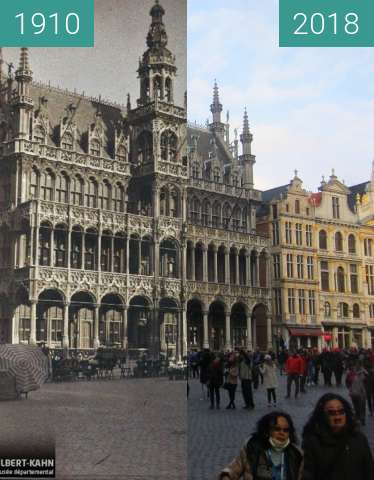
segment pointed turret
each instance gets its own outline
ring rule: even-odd
[[[221,122],[221,113],[223,108],[219,98],[219,92],[218,85],[215,79],[213,90],[213,102],[210,107],[211,113],[212,111],[213,121],[210,125],[212,131],[221,135],[224,137],[226,128],[224,123]]]
[[[253,136],[250,131],[247,111],[246,107],[244,111],[243,124],[243,130],[240,136],[240,140],[242,144],[242,154],[240,157],[240,162],[243,166],[243,182],[247,187],[252,188],[253,186],[253,166],[255,162],[255,156],[251,152],[251,145],[253,138]]]
[[[174,99],[174,82],[177,69],[175,65],[175,57],[167,47],[168,42],[168,38],[165,26],[163,22],[163,16],[166,14],[164,9],[157,0],[150,12],[152,20],[147,37],[147,42],[148,50],[144,53],[142,58],[139,63],[138,71],[140,82],[140,97],[138,100],[138,105],[144,105],[157,99],[169,103],[173,103]]]
[[[30,85],[32,81],[32,72],[30,68],[27,48],[21,48],[20,55],[19,66],[15,73],[15,79],[17,83],[17,94],[13,97],[12,102],[13,107],[16,114],[16,122],[18,130],[17,135],[21,138],[29,138],[30,119],[32,118],[32,112],[34,105],[33,101],[30,95]]]

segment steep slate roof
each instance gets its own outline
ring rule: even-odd
[[[48,114],[50,125],[50,131],[49,144],[57,146],[57,136],[55,130],[59,126],[62,119],[67,116],[67,109],[69,105],[73,105],[77,108],[75,112],[73,121],[77,127],[77,133],[78,143],[76,147],[78,151],[87,152],[87,133],[92,123],[94,123],[96,114],[99,110],[102,115],[102,121],[104,129],[104,147],[103,156],[109,158],[114,143],[115,133],[115,127],[123,118],[123,109],[119,106],[111,105],[104,102],[63,90],[37,83],[30,84],[30,93],[34,103],[34,111],[39,110],[40,100],[41,97],[45,97],[48,101],[46,108]]]
[[[194,128],[193,126],[188,126],[188,143],[193,145],[192,136],[198,137],[197,146],[197,150],[199,155],[203,160],[207,160],[209,157],[209,152],[213,152],[213,139],[215,136],[212,132],[198,128]],[[229,163],[232,164],[232,156],[228,157],[227,153],[221,144],[219,140],[215,139],[216,146],[217,158],[222,168]]]
[[[351,210],[354,211],[355,207],[356,195],[359,194],[361,195],[367,191],[367,187],[370,185],[370,181],[369,181],[358,184],[349,187],[350,192],[351,192],[348,197],[348,203]]]
[[[280,199],[280,196],[288,191],[289,184],[281,186],[277,187],[276,187],[272,189],[266,190],[262,192],[262,200],[265,202],[269,202],[274,199]]]

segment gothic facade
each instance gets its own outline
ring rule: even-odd
[[[147,38],[147,49],[138,63],[139,97],[134,107],[129,99],[124,107],[34,82],[27,48],[21,48],[19,68],[5,74],[0,54],[0,332],[2,342],[43,342],[52,348],[93,349],[100,345],[117,346],[133,351],[146,350],[153,356],[165,351],[179,358],[186,354],[188,347],[210,347],[252,346],[254,340],[265,346],[271,342],[269,291],[269,258],[266,239],[255,232],[256,207],[262,196],[253,187],[252,137],[246,115],[242,136],[243,154],[239,156],[237,138],[231,145],[227,127],[221,123],[221,107],[216,86],[212,105],[213,123],[206,129],[190,128],[187,137],[186,106],[175,105],[174,92],[177,71],[174,56],[169,49],[163,7],[156,2],[150,13],[152,19]]]

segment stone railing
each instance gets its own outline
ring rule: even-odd
[[[130,164],[125,162],[120,162],[116,160],[100,157],[91,156],[87,154],[73,151],[64,150],[57,147],[41,144],[23,139],[16,139],[3,145],[3,155],[8,155],[14,153],[25,153],[38,156],[45,159],[65,162],[101,170],[114,172],[129,175],[130,173]]]
[[[199,225],[188,224],[187,229],[187,239],[194,240],[195,237],[203,240],[207,245],[213,241],[220,242],[226,242],[231,245],[233,243],[243,244],[253,248],[253,247],[257,247],[261,249],[265,247],[270,247],[270,241],[268,237],[258,235],[250,233],[246,233],[226,230],[222,229],[207,227]]]
[[[217,295],[219,294],[228,296],[241,297],[247,298],[268,300],[270,296],[270,288],[255,287],[239,285],[217,284],[216,283],[187,280],[187,293],[191,294],[197,292],[201,294],[213,294]]]

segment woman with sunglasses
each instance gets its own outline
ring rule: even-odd
[[[360,431],[351,406],[349,402],[341,396],[333,393],[327,393],[321,397],[304,428],[303,433],[304,465],[303,480],[365,480],[374,479],[374,467],[373,460],[368,442],[364,434]]]
[[[279,411],[274,411],[260,418],[257,424],[256,430],[240,451],[239,455],[220,473],[219,480],[238,480],[242,478],[245,480],[297,480],[301,479],[303,458],[301,450],[296,445],[296,435],[293,423],[291,417],[286,413]]]

